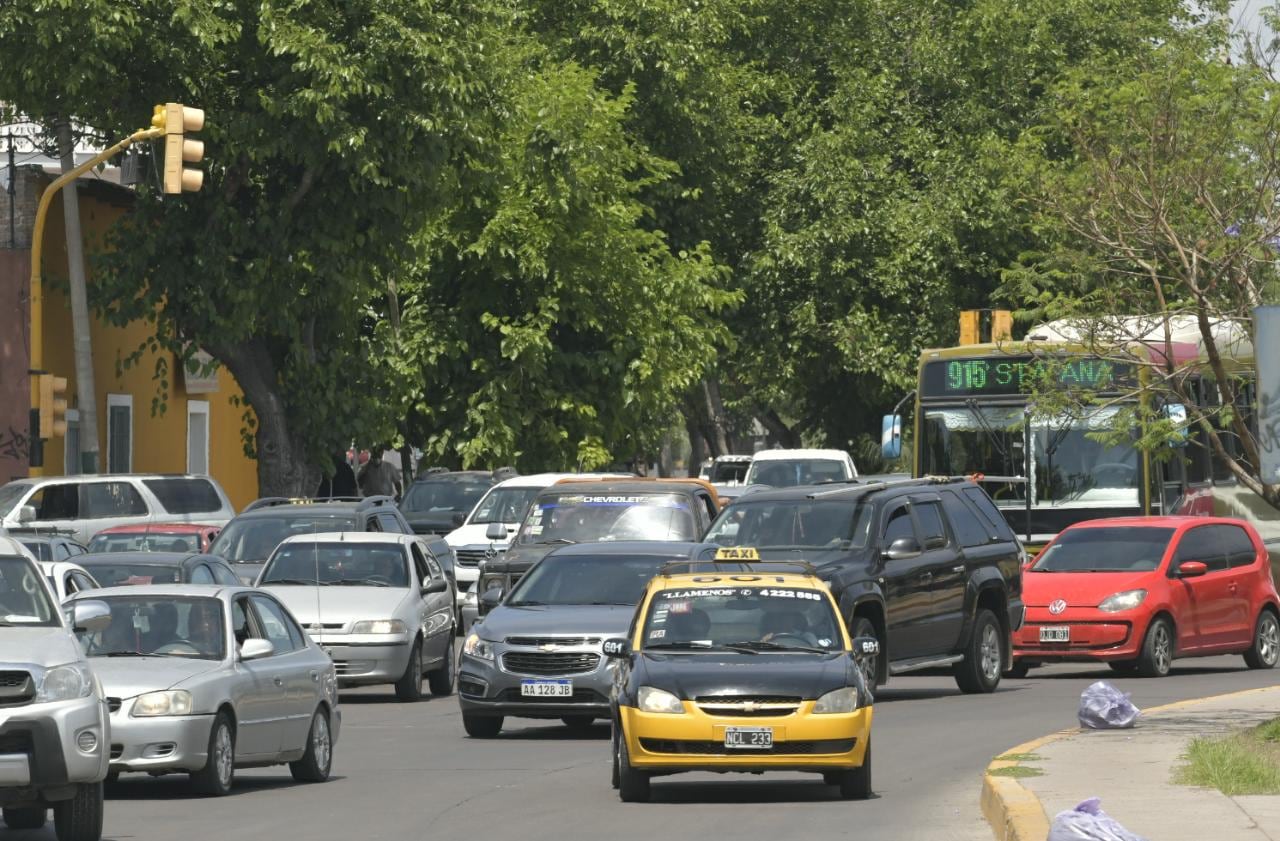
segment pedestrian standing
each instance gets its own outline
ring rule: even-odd
[[[371,451],[368,463],[361,470],[358,477],[360,489],[366,496],[384,495],[398,498],[402,492],[402,474],[395,466],[383,460],[382,454],[386,447],[376,447]]]

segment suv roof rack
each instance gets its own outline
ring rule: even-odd
[[[317,497],[298,497],[294,498],[280,497],[266,497],[253,501],[243,509],[241,513],[284,505],[299,505],[337,503],[357,503],[356,511],[362,511],[370,508],[395,503],[394,498],[384,495],[376,495],[367,497],[345,496]]]
[[[743,572],[762,572],[757,567],[793,567],[802,574],[817,576],[817,570],[810,562],[801,560],[717,560],[713,558],[700,559],[676,560],[665,562],[657,574],[665,577],[681,572],[690,573],[704,570],[693,567],[704,567],[719,570],[729,567],[734,567]],[[679,567],[687,567],[683,570],[678,570]]]
[[[908,477],[900,479],[882,480],[868,482],[858,479],[836,480],[820,484],[834,486],[830,489],[818,491],[808,494],[808,498],[820,498],[825,496],[848,493],[867,494],[896,487],[941,485],[974,481],[970,476],[946,476],[930,475],[922,477]]]

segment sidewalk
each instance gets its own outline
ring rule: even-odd
[[[1172,784],[1172,775],[1190,739],[1250,726],[1280,716],[1280,685],[1145,710],[1135,729],[1106,731],[1071,729],[1010,749],[1003,755],[1030,754],[1025,759],[993,761],[984,780],[982,808],[999,841],[1045,841],[1052,816],[1092,796],[1101,797],[1103,809],[1130,831],[1153,841],[1280,841],[1280,796],[1228,797],[1215,790],[1193,788]],[[1016,765],[1038,770],[1043,775],[1015,778],[989,772]]]

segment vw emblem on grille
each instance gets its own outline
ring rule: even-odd
[[[1050,613],[1054,615],[1062,614],[1067,607],[1067,602],[1061,598],[1050,603],[1048,607]]]

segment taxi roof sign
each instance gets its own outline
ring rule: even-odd
[[[722,547],[716,550],[715,560],[720,561],[760,561],[758,549],[751,547]]]

